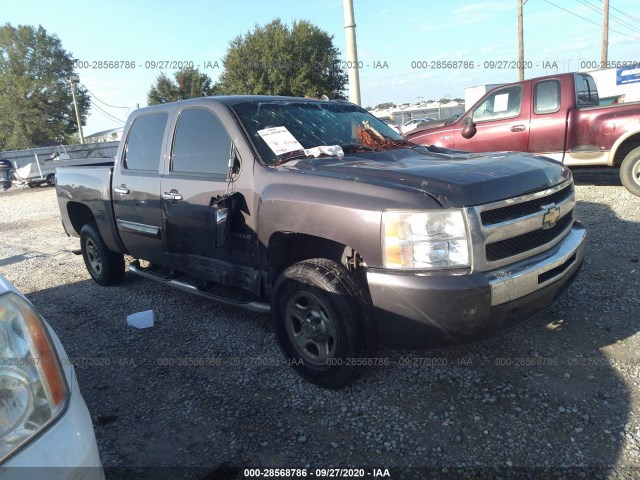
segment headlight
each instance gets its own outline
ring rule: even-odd
[[[13,292],[0,295],[0,463],[55,419],[64,409],[68,395],[68,390],[64,374],[58,356],[41,317],[26,300]]]
[[[436,269],[470,267],[469,240],[465,219],[462,210],[432,211],[428,212],[412,211],[397,211],[389,210],[382,213],[382,242],[384,267],[391,269]]]

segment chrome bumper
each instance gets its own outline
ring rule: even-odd
[[[552,250],[499,270],[488,272],[491,295],[491,306],[501,305],[525,296],[534,292],[564,277],[572,274],[582,263],[585,251],[586,230],[578,223],[574,223],[568,235],[558,244]]]

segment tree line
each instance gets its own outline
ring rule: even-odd
[[[340,52],[333,44],[333,36],[307,21],[296,21],[289,27],[278,18],[263,26],[255,26],[254,30],[231,40],[222,62],[223,71],[216,83],[207,75],[194,68],[179,69],[172,77],[162,72],[150,87],[146,98],[149,105],[202,96],[226,94],[278,95],[343,98],[347,80],[346,72],[340,66]],[[77,123],[73,109],[70,78],[74,73],[74,56],[62,47],[60,39],[54,34],[50,34],[41,26],[19,25],[15,27],[8,23],[0,27],[0,151],[76,142]],[[76,87],[76,97],[82,125],[85,125],[91,104],[90,94],[81,84]]]

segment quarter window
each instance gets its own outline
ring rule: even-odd
[[[513,85],[499,90],[490,95],[473,113],[473,121],[496,120],[518,116],[521,112],[522,88],[520,85]]]
[[[560,106],[560,83],[556,80],[549,80],[538,82],[535,87],[535,101],[534,112],[537,114],[542,114],[555,112],[559,110]]]
[[[182,173],[226,174],[228,170],[228,162],[231,139],[218,117],[208,110],[196,108],[184,110],[180,115],[176,129],[171,166],[171,172]]]
[[[592,77],[588,75],[575,74],[576,105],[579,107],[584,106],[599,106],[599,99],[597,89],[594,81]]]
[[[125,149],[124,164],[125,169],[152,171],[157,172],[159,168],[165,127],[167,122],[168,115],[165,111],[161,113],[145,115],[137,118],[132,124]]]

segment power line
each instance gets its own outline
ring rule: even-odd
[[[637,27],[616,16],[617,15],[610,14],[610,17],[616,22],[627,28],[636,31]],[[587,0],[575,0],[586,6],[599,14],[602,14],[602,9],[599,9],[598,7]]]
[[[105,115],[109,117],[113,120],[117,121],[123,124],[123,126],[126,122],[112,115],[104,110],[93,102],[93,101],[90,97],[90,101],[93,107],[94,107]]]
[[[613,6],[610,6],[610,9],[611,8],[631,19],[636,22],[640,23],[640,19],[628,14]],[[601,0],[600,0],[601,2],[603,1]]]
[[[84,88],[99,102],[109,107],[113,108],[126,109],[130,109],[130,107],[126,107],[118,106],[111,105],[101,100],[91,91],[85,86],[87,85],[82,84],[83,88]]]
[[[544,0],[545,2],[570,14],[582,19],[599,27],[602,25],[589,19],[564,8],[548,0]],[[610,28],[609,30],[629,38],[636,40],[640,39],[640,37],[634,37]]]

